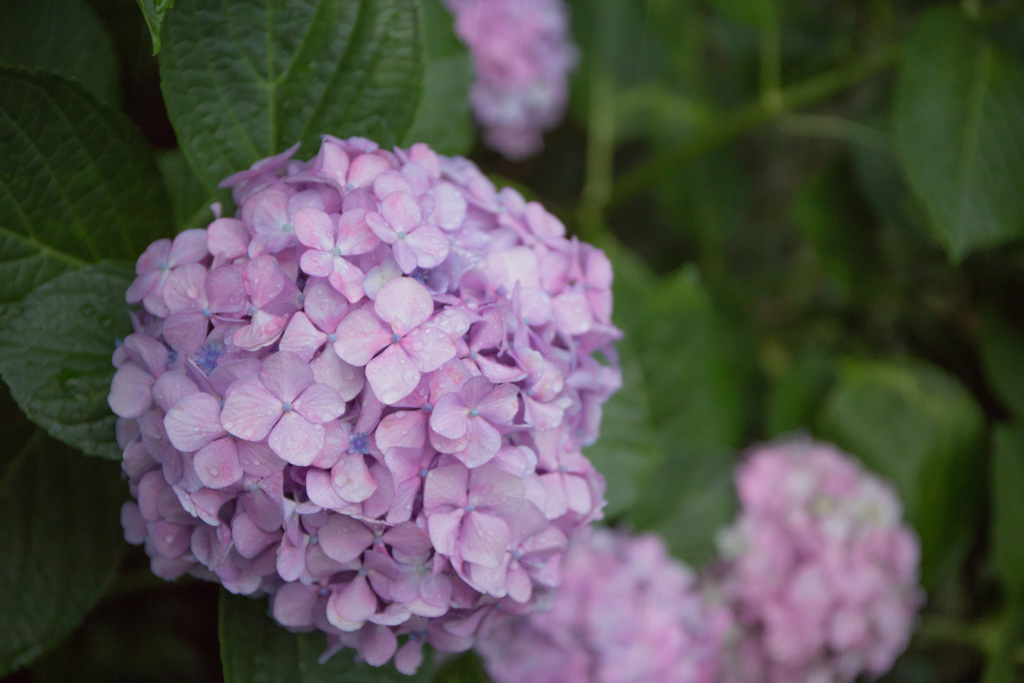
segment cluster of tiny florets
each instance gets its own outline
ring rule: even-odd
[[[543,132],[554,127],[563,117],[568,99],[568,78],[578,56],[569,36],[568,15],[562,0],[444,0],[456,19],[456,33],[469,49],[474,65],[476,79],[469,93],[474,113],[483,130],[486,144],[510,159],[520,159],[533,155],[541,149]]]
[[[364,139],[327,138],[312,161],[293,161],[294,148],[227,179],[239,213],[155,243],[140,257],[126,300],[142,307],[135,315],[136,331],[117,348],[109,403],[119,418],[118,437],[133,498],[121,511],[128,541],[145,545],[154,572],[167,580],[186,573],[220,582],[235,594],[271,594],[273,617],[291,630],[325,630],[331,650],[353,646],[372,665],[394,658],[401,671],[415,671],[425,641],[446,652],[470,648],[477,625],[490,614],[532,610],[535,588],[558,585],[562,555],[573,532],[602,515],[604,483],[580,449],[596,438],[602,404],[621,382],[610,343],[620,335],[611,323],[611,266],[602,251],[567,237],[563,225],[542,207],[508,188],[499,191],[470,161],[439,156],[423,144],[389,152]]]
[[[887,671],[905,648],[924,594],[918,584],[920,542],[903,520],[900,502],[891,487],[832,446],[797,439],[755,448],[738,472],[736,480],[741,509],[738,521],[718,535],[724,570],[720,585],[725,600],[732,605],[739,630],[728,663],[728,681],[852,681],[863,673],[875,677]]]
[[[560,587],[549,596],[551,604],[549,610],[504,619],[482,632],[476,646],[491,677],[498,683],[636,683],[656,681],[679,683],[711,683],[718,680],[722,644],[731,624],[728,609],[711,606],[699,592],[694,575],[686,565],[669,557],[660,538],[654,535],[634,537],[602,528],[587,539],[574,544],[565,561],[565,577]]]

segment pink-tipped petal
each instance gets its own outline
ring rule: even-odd
[[[332,258],[331,267],[332,271],[327,276],[330,283],[337,291],[344,295],[349,302],[354,303],[358,302],[364,295],[363,286],[365,275],[363,271],[343,257],[336,256]]]
[[[391,165],[387,159],[377,154],[370,153],[358,155],[352,160],[347,173],[347,183],[348,189],[359,188],[372,183],[376,177],[390,169]]]
[[[334,273],[334,257],[329,250],[317,250],[311,249],[302,254],[299,264],[302,271],[312,276],[327,277]]]
[[[363,308],[352,312],[341,321],[337,328],[337,340],[334,344],[334,350],[341,359],[354,366],[365,366],[376,353],[391,343],[391,333],[373,313]]]
[[[335,229],[334,224],[330,217],[322,211],[311,207],[305,207],[298,210],[294,215],[292,221],[296,236],[301,244],[312,249],[323,251],[330,251],[335,245]]]
[[[422,214],[418,205],[411,195],[401,192],[395,192],[386,196],[381,202],[381,214],[396,232],[410,232],[422,223]]]
[[[368,223],[366,219],[368,215],[366,209],[357,209],[345,211],[340,217],[338,223],[338,232],[337,245],[342,254],[351,255],[358,255],[370,252],[380,243],[380,239]]]

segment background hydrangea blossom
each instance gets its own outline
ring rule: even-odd
[[[331,650],[353,646],[374,666],[395,658],[402,672],[416,669],[424,641],[451,652],[469,648],[477,625],[494,613],[528,612],[535,598],[534,588],[558,585],[560,561],[572,533],[602,515],[604,482],[579,450],[596,437],[601,404],[620,384],[618,368],[595,358],[616,358],[610,345],[620,334],[610,321],[610,266],[601,251],[567,237],[558,220],[511,189],[497,190],[470,161],[440,157],[423,144],[388,153],[367,140],[327,137],[311,162],[292,161],[293,149],[224,180],[239,207],[238,218],[218,216],[208,227],[155,243],[140,259],[128,299],[145,307],[134,315],[136,330],[117,350],[110,397],[134,502],[124,504],[122,519],[128,541],[145,545],[154,572],[167,580],[186,573],[220,582],[235,594],[271,594],[273,617],[293,631],[325,630]]]
[[[476,119],[482,127],[487,145],[511,159],[518,160],[535,154],[543,147],[542,133],[556,125],[563,118],[568,98],[568,76],[576,62],[576,50],[569,37],[568,14],[562,0],[444,0],[456,19],[456,33],[469,49],[474,63],[475,79],[470,96]]]
[[[920,549],[916,534],[902,522],[901,504],[892,488],[831,445],[800,439],[756,447],[735,475],[742,512],[736,522],[718,535],[724,562],[721,590],[732,607],[742,632],[730,659],[730,681],[851,681],[861,674],[876,676],[888,671],[905,647],[924,595],[918,584]]]
[[[559,589],[547,597],[552,606],[547,610],[522,617],[502,619],[480,636],[476,647],[484,660],[488,673],[498,683],[625,683],[647,681],[671,681],[675,683],[709,683],[718,680],[722,644],[730,626],[730,616],[726,608],[710,606],[697,589],[694,575],[686,565],[669,557],[662,541],[655,535],[634,537],[602,528],[575,543],[565,559],[565,577]],[[527,552],[522,551],[519,560],[526,565]]]

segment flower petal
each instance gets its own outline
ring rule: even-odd
[[[172,445],[179,450],[185,452],[195,452],[213,440],[225,435],[225,431],[220,422],[221,410],[218,400],[209,394],[201,393],[194,393],[184,397],[171,407],[164,418],[164,425]]]
[[[243,382],[233,386],[225,398],[225,403],[221,413],[221,424],[228,433],[249,441],[263,441],[282,415],[282,402],[268,392],[258,382]]]
[[[327,342],[327,335],[313,325],[305,313],[298,312],[290,320],[279,343],[279,350],[292,352],[301,359],[308,362],[319,348]]]
[[[387,282],[379,290],[374,301],[374,310],[381,319],[390,324],[396,333],[403,336],[427,320],[433,314],[434,304],[431,295],[424,285],[409,277],[398,277]]]
[[[229,437],[215,440],[197,451],[193,460],[193,465],[200,481],[207,487],[213,489],[222,489],[239,481],[245,475],[240,463],[235,440]]]
[[[446,362],[455,357],[457,350],[449,335],[441,328],[424,325],[414,330],[401,340],[401,345],[413,362],[421,372],[431,372],[438,369]]]
[[[378,399],[383,403],[389,405],[402,399],[414,390],[418,384],[421,375],[400,344],[392,344],[382,353],[366,365],[366,378]]]
[[[280,351],[265,358],[260,371],[260,378],[267,390],[283,402],[294,402],[300,394],[314,383],[313,374],[307,363],[294,353],[287,351]]]
[[[466,433],[468,426],[467,409],[459,396],[453,393],[443,395],[430,413],[430,425],[433,431],[449,439],[458,439]]]
[[[448,237],[436,227],[431,225],[424,225],[408,235],[406,242],[415,254],[418,265],[423,268],[433,268],[441,264],[449,254],[450,246]]]
[[[461,464],[455,464],[436,468],[428,473],[425,484],[424,495],[424,509],[429,516],[437,509],[445,506],[462,507],[467,503],[467,486],[469,482],[470,471]]]
[[[508,525],[504,520],[492,515],[475,511],[467,514],[460,530],[458,545],[458,553],[465,560],[484,567],[494,568],[500,566],[505,556],[508,540]]]
[[[391,333],[373,313],[364,309],[360,309],[351,312],[340,322],[337,328],[337,340],[334,344],[335,351],[342,360],[354,366],[365,366],[375,354],[391,342]]]
[[[346,515],[340,514],[330,515],[329,521],[320,528],[318,534],[320,547],[329,558],[341,563],[351,562],[373,543],[374,533],[363,523]]]
[[[337,245],[342,254],[351,255],[358,255],[370,252],[380,243],[380,239],[371,228],[366,219],[368,212],[364,209],[356,208],[343,212],[338,221],[338,230]]]
[[[331,217],[322,211],[312,207],[304,207],[295,212],[292,221],[296,236],[301,244],[312,249],[323,251],[329,251],[335,246],[335,227]]]
[[[314,383],[297,398],[294,404],[294,410],[313,424],[321,424],[339,418],[345,411],[345,403],[334,389],[324,384]]]
[[[319,424],[312,424],[295,411],[286,413],[269,434],[268,445],[285,461],[298,466],[308,466],[316,457],[324,443],[324,427]]]

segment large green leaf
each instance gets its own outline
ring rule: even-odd
[[[669,454],[674,445],[684,445],[696,448],[719,448],[739,445],[745,426],[745,402],[752,377],[751,352],[741,330],[720,314],[703,288],[694,269],[684,268],[668,279],[655,282],[652,288],[642,296],[617,296],[621,308],[635,308],[643,323],[627,331],[638,351],[650,394],[651,414]]]
[[[612,517],[630,507],[639,491],[639,484],[652,465],[662,459],[660,444],[654,439],[644,375],[632,344],[627,338],[617,344],[623,376],[623,386],[603,407],[600,436],[596,442],[583,451],[608,482],[606,497],[608,503],[604,513]]]
[[[308,156],[318,147],[320,134],[328,133],[343,137],[361,134],[387,147],[401,142],[420,102],[423,68],[418,0],[239,0],[179,0],[164,19],[160,67],[164,97],[181,147],[197,175],[212,192],[221,179],[301,141]]]
[[[115,418],[106,401],[114,371],[110,361],[116,339],[132,332],[124,294],[131,280],[128,269],[100,264],[63,274],[32,291],[23,302],[9,311],[0,327],[0,373],[16,401],[29,418],[47,430],[54,437],[89,453],[116,459],[121,456],[114,437]]]
[[[173,7],[174,0],[137,0],[139,6],[141,10],[150,33],[153,45],[153,55],[157,54],[160,50],[161,44],[161,28],[165,13]]]
[[[465,47],[457,38],[453,30],[453,16],[441,5],[440,0],[421,0],[425,67],[420,101],[411,128],[405,133],[402,144],[408,146],[423,141],[441,154],[458,155],[467,153],[473,142],[473,132],[468,93],[473,74],[472,62]]]
[[[125,117],[103,105],[79,85],[58,76],[0,67],[0,210],[0,310],[24,298],[30,290],[60,274],[103,259],[136,259],[150,241],[169,234],[171,224],[167,198],[150,150],[140,134]]]
[[[452,657],[439,666],[433,678],[431,683],[490,683],[491,679],[486,674],[481,658],[471,649],[470,651]]]
[[[171,150],[159,156],[158,163],[171,202],[176,232],[194,228],[204,228],[215,219],[210,207],[215,202],[220,202],[225,215],[231,215],[233,204],[227,191],[211,192],[198,179],[180,150]]]
[[[232,595],[222,590],[220,604],[220,624],[219,628],[224,681],[230,683],[416,683],[430,680],[430,666],[424,664],[416,676],[411,677],[398,673],[392,664],[377,668],[353,661],[354,651],[347,649],[336,654],[322,665],[317,660],[326,648],[324,634],[298,634],[290,633],[267,616],[267,601]]]
[[[115,464],[81,456],[38,430],[23,446],[0,484],[0,625],[0,677],[25,665],[67,636],[101,598],[114,576],[125,544],[118,521],[120,506],[126,493]]]
[[[927,588],[935,585],[958,567],[975,536],[981,506],[984,476],[982,440],[985,418],[970,394],[942,370],[920,363],[848,360],[840,365],[838,382],[825,401],[821,426],[822,434],[865,461],[868,466],[893,482],[900,492],[910,521],[921,536],[923,579]]]
[[[894,139],[898,154],[911,186],[926,207],[932,223],[951,254],[958,259],[974,248],[990,246],[1024,234],[1024,133],[1024,67],[1012,57],[982,38],[953,6],[930,10],[918,19],[904,49],[902,67],[896,89],[893,118]]]
[[[776,438],[788,433],[806,428],[813,423],[824,398],[835,379],[835,360],[826,354],[809,350],[797,355],[790,366],[772,383],[766,402],[765,419],[765,437]]]
[[[737,507],[732,476],[735,455],[727,450],[682,448],[675,451],[658,466],[643,483],[642,491],[632,511],[631,519],[639,531],[654,531],[660,535],[672,553],[695,568],[715,560],[716,555],[715,536],[717,531],[732,521],[735,516]]]
[[[625,333],[623,360],[625,386],[619,399],[613,398],[602,429],[602,437],[588,452],[596,449],[609,475],[609,496],[615,512],[620,494],[632,501],[624,516],[639,529],[661,532],[674,553],[693,563],[713,556],[714,529],[730,520],[733,512],[730,477],[733,459],[731,448],[739,445],[745,426],[745,398],[752,376],[749,358],[741,333],[716,310],[692,269],[683,269],[670,278],[658,278],[621,245],[605,244],[615,266],[615,320]],[[639,377],[631,380],[634,364],[640,367]],[[614,491],[615,487],[626,488],[626,495]],[[623,481],[615,474],[631,472]]]
[[[3,0],[3,20],[0,24],[0,64],[31,69],[36,68],[63,75],[84,85],[105,102],[117,105],[120,99],[117,64],[112,43],[99,20],[84,0]]]

